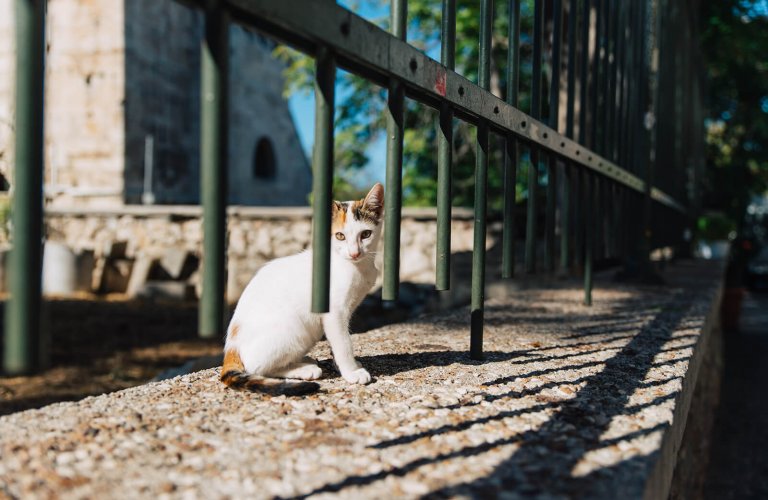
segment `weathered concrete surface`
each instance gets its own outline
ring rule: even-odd
[[[377,379],[369,386],[348,386],[332,369],[326,343],[314,350],[326,373],[320,393],[303,399],[272,398],[227,390],[218,381],[217,368],[74,403],[64,403],[0,418],[0,494],[21,497],[134,497],[183,498],[340,496],[346,498],[493,496],[505,491],[508,496],[631,498],[666,495],[695,379],[719,298],[721,270],[717,264],[682,262],[667,269],[668,288],[642,288],[598,282],[593,308],[581,306],[582,292],[572,283],[556,289],[521,291],[487,304],[486,361],[474,363],[465,353],[468,342],[468,313],[463,310],[378,329],[355,337],[361,361]]]

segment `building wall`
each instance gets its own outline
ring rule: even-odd
[[[200,111],[200,43],[203,32],[202,14],[170,0],[48,0],[48,6],[45,128],[46,192],[49,207],[116,207],[141,202],[144,182],[146,138],[151,135],[154,144],[152,185],[157,204],[197,204],[200,197],[199,161]],[[263,38],[234,25],[230,32],[230,108],[229,173],[230,203],[246,205],[306,205],[311,183],[310,167],[299,142],[286,102],[282,97],[282,64],[271,58],[272,45]],[[0,0],[0,173],[10,173],[12,163],[14,54],[13,0]],[[254,157],[258,140],[265,138],[270,145],[276,174],[271,178],[254,177]]]
[[[283,65],[271,57],[273,44],[256,33],[248,31],[238,26],[233,26],[230,34],[231,52],[230,94],[229,199],[232,204],[281,206],[308,205],[308,195],[311,190],[311,172],[309,163],[302,149],[287,103],[283,95]],[[269,179],[254,177],[256,145],[263,138],[270,142],[274,154],[275,176]]]
[[[123,14],[119,0],[82,1],[78,0],[48,0],[47,36],[45,87],[45,187],[49,206],[118,206],[122,204],[122,180],[124,140],[123,124],[124,72]],[[14,135],[15,37],[13,0],[0,0],[0,172],[12,178]]]
[[[133,0],[126,3],[126,202],[140,203],[144,176],[144,148],[147,135],[154,137],[154,164],[153,189],[157,203],[170,204],[198,203],[200,195],[199,145],[200,129],[200,43],[203,34],[203,17],[201,13],[166,0]],[[301,148],[287,104],[282,95],[282,64],[271,58],[272,44],[259,35],[235,25],[230,27],[229,124],[229,203],[245,205],[306,205],[311,185],[310,168]],[[275,176],[268,179],[253,176],[256,143],[265,137],[272,146]]]
[[[130,0],[125,3],[126,77],[125,126],[125,199],[127,203],[141,203],[144,181],[145,140],[148,136],[152,136],[154,144],[152,184],[156,202],[161,204],[174,203],[189,204],[199,202],[199,144],[200,40],[202,36],[203,21],[201,13],[168,0]]]
[[[123,101],[125,96],[124,61],[124,19],[120,1],[112,0],[84,1],[76,0],[48,0],[47,48],[45,100],[45,136],[46,190],[51,206],[119,206],[122,202],[122,178],[125,136],[123,127],[124,119]]]
[[[12,22],[13,14],[13,0],[0,0],[0,175],[10,178],[13,152],[13,125],[14,117],[12,104],[15,84],[15,62],[14,58],[15,48],[15,41]]]

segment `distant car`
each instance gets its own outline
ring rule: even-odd
[[[746,272],[746,282],[749,287],[755,290],[768,290],[768,246],[762,248],[758,251],[748,260]]]

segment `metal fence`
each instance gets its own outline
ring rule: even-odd
[[[479,79],[473,83],[455,71],[456,0],[442,0],[441,62],[434,60],[407,43],[407,0],[391,1],[391,34],[330,0],[184,0],[206,14],[201,66],[201,174],[204,221],[203,292],[200,307],[200,336],[220,336],[224,330],[225,261],[227,30],[231,21],[252,26],[316,58],[316,118],[313,163],[313,269],[312,312],[328,311],[330,251],[329,247],[336,67],[342,67],[388,89],[383,300],[396,300],[398,295],[400,222],[405,96],[439,111],[436,286],[441,291],[450,288],[451,157],[454,117],[477,127],[471,308],[471,357],[482,358],[487,218],[487,178],[492,134],[504,138],[503,278],[515,277],[515,184],[522,150],[530,152],[525,249],[525,273],[583,270],[585,304],[592,304],[593,261],[608,257],[623,260],[627,275],[646,276],[651,248],[682,245],[698,204],[696,187],[703,164],[702,82],[697,40],[697,0],[534,0],[531,110],[519,110],[521,17],[521,0],[510,0],[506,101],[490,93],[491,32],[494,12],[492,0],[480,0]],[[6,315],[4,367],[9,374],[28,371],[38,365],[39,341],[42,154],[42,122],[45,1],[17,0],[17,130],[14,220],[16,231],[11,264],[11,301]],[[537,262],[539,206],[544,206],[543,262]],[[546,194],[544,204],[536,201],[539,190]],[[557,120],[564,105],[564,128]]]

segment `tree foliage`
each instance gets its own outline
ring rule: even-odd
[[[702,2],[702,47],[708,80],[707,159],[707,174],[704,180],[704,200],[707,207],[724,210],[737,220],[743,215],[745,206],[753,195],[765,193],[768,186],[768,17],[764,2],[737,0],[720,0],[716,2]]]
[[[352,74],[340,71],[337,78],[337,92],[334,189],[336,197],[357,196],[365,187],[355,185],[356,171],[368,164],[367,150],[371,142],[385,133],[386,90]],[[403,171],[403,198],[406,205],[433,206],[436,201],[437,143],[436,110],[406,99]],[[475,153],[474,127],[456,119],[454,123],[453,180],[453,204],[457,206],[472,206]],[[409,0],[408,42],[433,57],[439,57],[440,43],[441,0]],[[473,81],[477,81],[479,42],[479,4],[465,5],[457,8],[456,47],[456,71]],[[497,2],[493,29],[491,73],[491,92],[504,99],[506,85],[507,31],[508,19],[506,2]],[[311,91],[314,67],[312,59],[285,47],[279,47],[275,52],[286,64],[286,94]],[[521,107],[526,110],[529,103],[530,61],[532,46],[525,36],[521,42]],[[489,171],[489,188],[492,193],[500,191],[502,183],[501,147],[495,147]],[[529,33],[533,1],[527,0],[522,3],[522,33]],[[388,12],[385,0],[367,0],[367,11]],[[388,16],[368,20],[385,29],[389,28]],[[520,170],[519,190],[522,197],[526,168]],[[491,197],[491,208],[500,206],[499,196]],[[359,11],[359,5],[354,5],[352,10]]]
[[[750,197],[768,188],[768,21],[763,0],[720,0],[700,3],[701,44],[707,78],[707,167],[703,183],[705,207],[725,210],[738,219]],[[360,77],[340,71],[337,84],[335,163],[335,192],[338,197],[358,196],[366,187],[357,184],[358,173],[368,162],[368,146],[385,133],[386,91]],[[434,205],[436,196],[437,112],[412,101],[406,101],[403,173],[404,202],[413,205]],[[454,127],[453,178],[453,205],[472,206],[475,153],[474,128],[457,120]],[[477,80],[479,38],[479,2],[461,2],[457,11],[456,44],[456,71],[473,81]],[[409,0],[408,42],[435,58],[440,53],[441,0]],[[506,97],[507,2],[495,2],[491,71],[491,92],[502,98]],[[314,64],[311,58],[281,46],[276,52],[286,63],[286,93],[311,92]],[[532,0],[524,0],[521,7],[521,44],[520,109],[530,110]],[[498,207],[501,184],[501,147],[495,143],[489,173],[491,208]],[[359,0],[352,5],[353,10],[388,13],[388,2],[381,0]],[[518,197],[525,197],[527,163],[525,159],[518,172]],[[388,30],[389,18],[384,15],[369,20]]]

